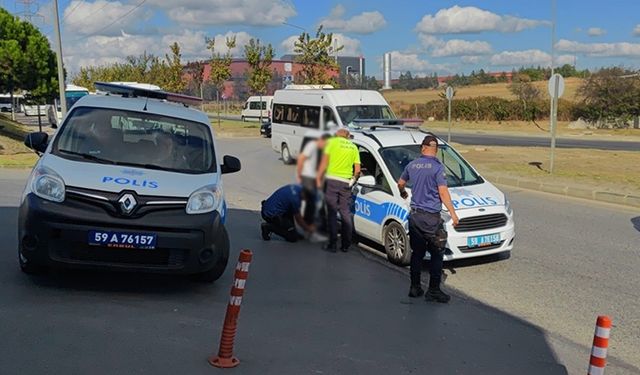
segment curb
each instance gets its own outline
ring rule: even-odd
[[[554,194],[567,196],[627,206],[640,208],[640,196],[636,195],[627,194],[588,189],[558,184],[545,183],[530,179],[525,179],[514,177],[499,176],[491,174],[484,174],[492,181],[499,184],[522,188],[524,189],[540,191]]]

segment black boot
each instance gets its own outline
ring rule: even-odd
[[[323,246],[323,248],[324,250],[332,253],[336,253],[337,252],[337,248],[335,243],[328,243]]]
[[[425,295],[425,299],[426,301],[442,303],[447,303],[450,301],[451,297],[447,294],[442,291],[439,287],[430,288],[427,291]]]
[[[262,239],[265,241],[269,241],[270,239],[270,235],[269,224],[267,223],[262,223],[261,226],[261,231]]]
[[[424,291],[420,285],[411,285],[410,290],[408,295],[412,298],[416,298],[420,297],[424,295]]]

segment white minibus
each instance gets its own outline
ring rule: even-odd
[[[271,107],[273,100],[273,96],[252,96],[247,99],[244,105],[241,113],[241,117],[242,121],[248,121],[253,120],[258,121],[262,118],[263,122],[270,118],[271,112]]]
[[[389,105],[379,92],[371,90],[350,90],[334,89],[329,86],[305,86],[289,85],[285,89],[276,91],[274,95],[272,113],[272,149],[281,154],[282,160],[285,164],[292,164],[297,157],[307,139],[317,136],[321,132],[337,127],[353,125],[353,120],[378,119],[392,119],[396,118]]]

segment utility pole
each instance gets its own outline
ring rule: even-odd
[[[65,84],[63,62],[62,46],[61,37],[59,16],[58,5],[58,0],[53,0],[54,12],[54,25],[56,37],[57,45],[57,52],[56,50],[57,60],[58,77],[59,85],[59,92],[61,112],[63,119],[67,112],[67,106],[65,94]]]

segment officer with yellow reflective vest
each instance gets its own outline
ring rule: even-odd
[[[351,188],[359,176],[360,172],[360,158],[357,146],[351,142],[349,130],[342,127],[336,131],[336,136],[328,140],[323,152],[323,157],[317,175],[317,185],[320,189],[325,178],[325,198],[328,213],[329,239],[326,249],[331,252],[337,252],[337,215],[339,211],[341,218],[341,250],[346,253],[351,245],[353,229],[353,220],[351,211],[352,199]]]

